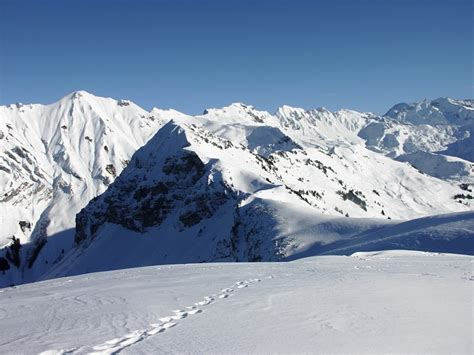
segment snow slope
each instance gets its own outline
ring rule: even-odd
[[[374,230],[368,230],[361,233],[348,240],[344,240],[324,248],[323,254],[334,254],[338,255],[343,254],[347,255],[359,251],[364,251],[387,250],[393,248],[409,250],[418,250],[434,252],[445,252],[460,253],[474,255],[474,212],[465,212],[463,213],[432,216],[416,219],[387,226]]]
[[[237,263],[158,266],[92,274],[54,280],[0,290],[0,316],[2,327],[0,334],[0,353],[36,353],[53,354],[66,353],[135,354],[168,353],[428,353],[472,354],[474,350],[472,339],[472,257],[419,252],[387,251],[383,252],[357,253],[350,257],[332,256],[308,258],[288,263]]]
[[[418,151],[417,152],[401,155],[395,159],[399,161],[408,162],[419,170],[432,176],[444,179],[455,179],[462,180],[465,176],[467,181],[471,181],[472,173],[474,170],[474,163],[458,158],[445,155],[428,152]]]

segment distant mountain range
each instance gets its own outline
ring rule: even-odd
[[[396,104],[384,116],[347,110],[331,112],[323,108],[310,110],[281,106],[274,115],[239,102],[219,109],[207,109],[202,115],[191,116],[172,110],[153,109],[150,113],[130,101],[99,97],[79,90],[50,105],[17,104],[0,107],[0,275],[0,286],[34,281],[59,276],[154,264],[224,261],[268,261],[289,260],[304,256],[392,248],[452,252],[474,254],[474,170],[474,100],[439,99],[413,104]]]

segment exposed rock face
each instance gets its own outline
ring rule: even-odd
[[[291,241],[286,238],[273,238],[277,234],[278,224],[274,217],[277,211],[266,205],[263,201],[256,200],[242,208],[236,209],[236,216],[235,223],[232,230],[232,249],[235,255],[236,261],[247,261],[251,262],[268,261],[278,261],[284,259],[286,248]]]
[[[211,217],[216,210],[231,198],[232,192],[221,179],[208,181],[210,171],[196,153],[184,149],[188,144],[185,134],[179,127],[170,122],[154,141],[159,142],[171,137],[176,139],[178,146],[171,148],[176,150],[171,156],[161,155],[159,147],[151,156],[147,155],[148,147],[143,150],[139,150],[123,173],[110,187],[104,194],[93,201],[77,215],[75,242],[80,243],[89,238],[93,238],[95,232],[106,223],[118,224],[130,230],[144,233],[149,227],[159,227],[174,211],[180,223],[178,229],[188,228],[197,224],[204,219]],[[159,155],[158,161],[151,159]]]
[[[30,231],[31,229],[31,223],[27,221],[20,221],[19,224],[20,227],[23,232],[26,233]]]
[[[202,202],[205,197],[192,199],[186,196],[192,196],[193,187],[204,174],[204,165],[195,153],[182,151],[182,154],[167,158],[162,168],[163,176],[159,181],[139,181],[137,174],[135,179],[119,179],[111,188],[97,203],[93,202],[76,216],[76,233],[75,240],[78,244],[88,235],[93,235],[98,228],[105,223],[113,223],[121,225],[128,229],[143,232],[150,226],[159,226],[176,205],[184,202],[190,209],[180,217],[184,225],[192,225],[198,223],[200,215],[191,208],[192,204],[200,204],[202,214],[207,215],[207,205]],[[131,166],[130,170],[135,169]]]
[[[365,200],[365,196],[359,191],[356,191],[350,190],[348,191],[340,191],[338,192],[342,197],[344,200],[348,200],[351,201],[357,205],[365,211],[367,210],[367,205]]]

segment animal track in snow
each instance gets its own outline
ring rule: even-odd
[[[91,348],[84,348],[76,349],[78,353],[86,352],[92,354],[117,354],[126,348],[157,334],[162,333],[179,324],[179,322],[189,317],[203,312],[202,307],[206,307],[211,305],[219,299],[225,299],[231,296],[236,290],[245,288],[254,283],[262,281],[256,278],[246,280],[237,282],[231,286],[223,289],[216,294],[204,297],[202,301],[197,302],[190,306],[172,311],[173,315],[165,317],[159,318],[159,322],[150,324],[148,328],[137,330],[118,338],[112,339]],[[50,352],[55,354],[63,353],[63,350]],[[273,275],[266,278],[269,279],[273,278]]]
[[[188,313],[191,315],[197,314],[202,312],[202,310],[200,309],[192,309],[194,310],[190,310]]]

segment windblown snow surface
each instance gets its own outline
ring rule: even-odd
[[[62,354],[66,353],[129,354],[173,353],[419,353],[473,354],[472,290],[474,278],[472,271],[473,256],[404,251],[357,252],[351,256],[330,256],[312,257],[284,263],[228,263],[155,266],[84,275],[19,286],[0,290],[0,353],[27,353]]]

